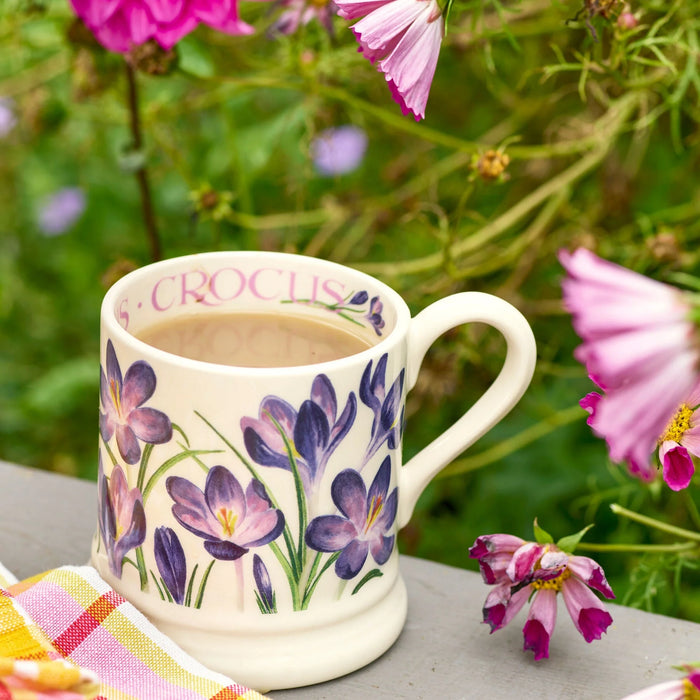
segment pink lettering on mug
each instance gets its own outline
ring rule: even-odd
[[[206,300],[206,292],[209,291],[209,275],[202,270],[193,270],[182,274],[181,279],[181,298],[180,305],[186,305],[190,296],[194,298],[195,302],[210,306],[217,305]],[[198,275],[198,282],[193,286],[189,286],[188,279],[191,275]],[[204,293],[199,290],[205,288]]]
[[[128,298],[125,298],[120,301],[118,312],[118,320],[120,324],[125,330],[128,329],[129,321],[129,314],[127,309],[128,305]]]
[[[151,296],[152,307],[158,311],[164,311],[171,307],[174,302],[174,295],[168,303],[161,304],[159,299],[160,285],[167,280],[175,281],[175,276],[168,276],[162,278],[154,285]],[[168,294],[167,288],[164,293]]]
[[[344,297],[342,293],[344,291],[345,285],[340,282],[336,280],[330,279],[325,279],[322,286],[323,291],[334,299],[338,304],[342,304],[344,301]],[[331,285],[339,286],[339,291],[334,290]]]
[[[282,269],[266,268],[261,268],[254,271],[251,275],[249,279],[248,285],[251,292],[257,298],[265,300],[271,300],[280,296],[280,292],[278,291],[270,295],[271,294],[263,295],[260,290],[258,287],[258,276],[264,272],[272,272],[277,273],[278,276],[283,274]],[[267,285],[262,285],[267,288]]]
[[[241,294],[245,287],[245,277],[241,271],[235,268],[227,267],[218,270],[212,274],[209,285],[212,294],[221,302],[233,300]],[[230,292],[225,296],[222,295],[229,289],[229,274],[224,279],[223,273],[235,273],[238,279],[233,283],[238,286],[234,291]],[[223,279],[219,280],[220,274]]]

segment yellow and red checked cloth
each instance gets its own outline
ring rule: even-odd
[[[152,626],[147,619],[103,581],[92,567],[60,567],[18,583],[0,563],[0,700],[265,700],[264,696],[204,667]]]

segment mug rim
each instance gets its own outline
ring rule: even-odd
[[[225,375],[270,376],[279,375],[306,375],[309,371],[318,372],[320,367],[325,371],[330,371],[351,362],[365,361],[380,352],[388,352],[407,335],[411,315],[408,307],[401,295],[384,282],[360,270],[336,262],[301,254],[270,251],[247,251],[228,250],[189,254],[168,258],[144,265],[128,273],[114,283],[106,292],[101,305],[100,319],[110,338],[133,347],[143,355],[179,368],[218,373]],[[364,280],[380,291],[382,302],[392,306],[396,314],[394,328],[384,337],[364,350],[333,360],[292,366],[272,367],[251,367],[221,364],[189,358],[157,348],[141,340],[124,328],[117,320],[117,303],[120,295],[132,284],[143,280],[156,270],[165,271],[178,267],[188,261],[206,262],[218,259],[230,260],[231,258],[246,259],[264,258],[268,260],[300,261],[319,268],[335,270],[344,275],[351,275]]]

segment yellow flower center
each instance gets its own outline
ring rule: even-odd
[[[365,532],[369,531],[369,530],[376,520],[381,512],[383,507],[383,500],[381,495],[372,498],[370,505],[366,523],[365,528]]]
[[[557,577],[547,580],[535,580],[531,584],[535,590],[553,590],[560,593],[563,582],[571,576],[571,572],[567,568]]]
[[[673,441],[679,444],[685,432],[691,427],[690,420],[694,410],[686,404],[682,404],[664,433],[659,440],[659,444],[668,441]]]
[[[120,394],[116,381],[112,379],[109,383],[109,389],[112,400],[113,403],[117,412],[118,416],[122,417]]]
[[[237,521],[238,515],[232,511],[222,506],[217,513],[216,516],[222,527],[224,533],[227,537],[231,537],[234,533]]]
[[[683,688],[683,696],[682,696],[684,700],[700,700],[700,692],[697,688],[688,678],[684,678],[682,682]]]

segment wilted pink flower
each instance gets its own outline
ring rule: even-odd
[[[12,100],[8,98],[0,98],[0,138],[3,138],[9,134],[16,125],[17,121],[14,110],[14,104]]]
[[[133,46],[142,44],[151,39],[157,41],[163,49],[168,50],[200,24],[205,24],[225,33],[237,35],[253,33],[253,28],[239,19],[236,0],[107,0],[70,0],[76,13],[108,50],[126,54]]]
[[[341,17],[352,20],[362,17],[352,28],[364,56],[384,74],[394,99],[400,105],[403,115],[412,114],[417,121],[424,118],[426,105],[438,58],[445,27],[442,11],[436,0],[335,0]]]
[[[588,250],[579,249],[571,254],[563,250],[558,257],[569,275],[562,283],[565,307],[572,313],[574,328],[584,342],[575,350],[575,357],[585,365],[591,379],[603,390],[604,394],[592,393],[583,398],[580,405],[590,412],[588,423],[596,434],[606,439],[611,459],[615,462],[626,462],[631,473],[649,481],[656,475],[649,458],[698,379],[698,352],[693,324],[689,320],[690,307],[681,291],[599,258]]]
[[[700,670],[692,670],[687,676],[679,680],[670,681],[654,685],[625,697],[623,700],[691,700],[689,699],[700,697]]]
[[[507,625],[532,596],[532,602],[523,631],[525,650],[533,650],[535,660],[549,657],[549,642],[556,622],[557,594],[561,592],[568,611],[577,629],[588,643],[600,638],[612,622],[612,617],[590,588],[597,590],[607,598],[615,597],[600,566],[591,558],[569,554],[553,544],[527,542],[511,535],[496,534],[479,537],[470,550],[470,557],[477,559],[485,582],[494,586],[483,607],[483,620],[495,631]]]
[[[320,174],[327,176],[339,175],[351,172],[359,166],[364,156],[368,141],[366,133],[358,127],[351,125],[346,125],[324,130],[314,139],[311,145],[311,153],[315,167]]]
[[[635,15],[629,11],[625,11],[620,14],[617,19],[617,26],[624,30],[630,30],[638,27],[639,21]]]
[[[301,27],[316,19],[329,34],[333,34],[333,27],[332,18],[338,12],[335,3],[331,0],[327,2],[316,0],[283,0],[278,4],[285,9],[270,27],[268,33],[272,35],[280,34],[289,35],[294,33]]]
[[[48,236],[55,236],[63,233],[72,227],[82,215],[86,206],[86,199],[83,190],[78,187],[68,187],[59,190],[46,198],[40,203],[38,215],[38,225],[42,232]]]

